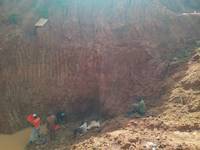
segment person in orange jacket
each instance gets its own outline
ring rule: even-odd
[[[41,121],[40,117],[36,114],[35,113],[33,114],[28,115],[27,120],[32,126],[32,131],[30,136],[29,143],[33,143],[33,142],[37,141],[40,136],[40,125]]]

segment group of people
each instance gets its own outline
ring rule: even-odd
[[[48,133],[50,140],[54,140],[56,131],[57,130],[62,126],[60,125],[65,123],[65,113],[63,112],[59,112],[55,114],[53,113],[48,113],[48,115],[46,118],[46,125],[48,132]],[[34,113],[27,116],[27,120],[32,126],[32,132],[30,138],[29,143],[32,143],[36,141],[40,138],[40,132],[41,118],[35,113]],[[94,121],[94,120],[89,123],[85,122],[82,122],[80,126],[78,128],[74,129],[74,131],[73,133],[75,138],[78,134],[79,135],[86,133],[89,130],[93,128],[100,128],[100,122],[98,121]],[[140,99],[138,102],[133,104],[131,109],[127,114],[129,117],[136,113],[137,113],[142,116],[146,115],[145,114],[145,104],[143,99]]]
[[[48,134],[50,138],[50,140],[54,140],[55,138],[55,134],[56,130],[57,130],[61,127],[59,126],[65,122],[65,113],[63,112],[59,112],[55,114],[54,114],[50,112],[46,118],[46,125],[48,132]],[[27,116],[27,120],[30,124],[32,126],[32,130],[29,141],[30,144],[39,140],[40,139],[40,135],[41,119],[36,113],[32,113],[34,114],[31,114]]]
[[[61,126],[61,125],[65,123],[65,117],[66,117],[64,112],[59,112],[55,114],[49,112],[46,118],[46,125],[48,132],[49,139],[52,141],[53,140],[55,140],[56,134],[56,130],[58,130]],[[34,113],[27,116],[27,121],[31,124],[32,128],[32,132],[29,141],[30,145],[32,143],[37,143],[37,141],[41,141],[40,135],[41,136],[40,132],[41,122],[41,118],[35,113]],[[74,137],[77,137],[77,135],[81,135],[84,134],[90,130],[94,128],[96,128],[100,129],[100,122],[95,120],[91,120],[93,121],[87,122],[88,121],[82,122],[80,126],[74,129],[73,133]]]

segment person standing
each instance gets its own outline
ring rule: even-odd
[[[31,124],[32,128],[32,131],[29,139],[29,143],[32,144],[32,143],[37,141],[38,139],[39,141],[40,133],[40,126],[41,120],[39,116],[35,113],[31,114],[27,116],[27,121]]]
[[[50,138],[50,140],[55,140],[55,132],[56,120],[56,116],[54,114],[50,113],[49,114],[47,118],[47,127]]]
[[[60,111],[56,113],[56,116],[57,124],[62,125],[65,123],[65,112],[61,111]]]

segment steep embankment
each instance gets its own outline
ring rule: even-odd
[[[20,127],[24,127],[25,117],[28,113],[37,112],[43,117],[50,110],[52,111],[63,110],[70,114],[74,117],[94,113],[99,113],[108,115],[115,115],[124,111],[130,103],[134,101],[140,96],[145,97],[147,103],[158,99],[163,90],[163,80],[166,76],[168,63],[173,57],[173,55],[167,55],[179,50],[198,39],[200,34],[199,25],[199,18],[186,16],[181,17],[165,7],[157,1],[147,0],[121,0],[116,2],[115,0],[80,0],[52,1],[44,0],[16,1],[11,3],[7,0],[5,0],[0,3],[1,10],[0,35],[0,89],[0,104],[1,108],[0,119],[0,131],[5,132],[14,130]],[[34,24],[41,17],[48,17],[49,21],[46,26],[34,32]]]
[[[189,62],[178,67],[172,71],[167,83],[168,88],[166,94],[160,99],[164,102],[160,106],[149,111],[148,113],[156,114],[155,116],[139,119],[138,118],[132,119],[117,118],[106,125],[105,128],[109,129],[113,129],[118,125],[118,129],[110,132],[103,133],[98,136],[91,137],[88,139],[84,140],[79,143],[72,146],[71,149],[92,149],[96,148],[101,149],[114,149],[112,150],[121,149],[128,150],[141,149],[152,149],[152,148],[169,150],[172,149],[185,149],[196,150],[200,149],[200,131],[199,133],[200,125],[200,54],[197,53]],[[65,146],[60,146],[60,150],[62,150]]]
[[[175,125],[176,123],[179,127],[181,125],[180,130],[188,130],[199,129],[200,125],[200,54],[198,51],[197,54],[193,56],[193,58],[186,65],[179,67],[176,71],[168,81],[169,84],[175,83],[170,88],[163,97],[163,101],[165,101],[163,107],[160,108],[165,111],[159,116],[164,120],[162,121],[166,121],[170,124],[171,123]],[[196,50],[199,51],[199,49]]]
[[[46,149],[51,150],[55,149],[60,150],[72,149],[73,150],[91,149],[110,150],[124,150],[157,149],[172,150],[170,149],[199,150],[200,148],[200,142],[199,144],[200,136],[200,88],[200,49],[197,49],[197,53],[188,61],[183,63],[181,58],[172,63],[176,64],[176,68],[171,69],[165,87],[166,92],[157,103],[153,104],[157,107],[147,110],[146,117],[126,118],[123,116],[116,117],[110,120],[102,121],[100,130],[89,130],[86,134],[76,138],[73,137],[74,124],[67,124],[65,129],[61,129],[61,131],[57,132],[57,140],[53,143],[50,142],[43,145],[33,145],[27,148],[31,149],[46,150]]]

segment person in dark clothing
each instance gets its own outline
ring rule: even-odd
[[[87,126],[88,128],[87,122],[81,122],[81,124],[78,128],[74,129],[73,136],[74,134],[74,138],[78,136],[76,135],[79,135],[83,134],[87,132]]]
[[[144,116],[146,111],[146,108],[145,103],[142,97],[139,101],[138,99],[138,103],[134,103],[131,108],[131,111],[127,112],[126,116],[127,115],[129,117],[136,113],[137,113],[142,116]]]
[[[144,116],[146,107],[145,108],[145,103],[143,99],[142,99],[138,102],[140,103],[134,104],[132,106],[132,113],[137,113],[143,116]]]
[[[56,115],[56,120],[57,124],[64,124],[65,122],[65,118],[66,116],[64,112],[60,111],[61,112],[57,112]]]

